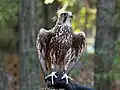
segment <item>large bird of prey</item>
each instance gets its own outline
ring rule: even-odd
[[[73,18],[72,13],[68,11],[64,11],[59,13],[57,19],[56,24],[53,28],[49,30],[41,29],[40,30],[37,37],[36,45],[39,57],[40,62],[45,79],[46,78],[50,77],[52,78],[52,84],[54,84],[54,80],[53,79],[58,77],[57,76],[56,73],[59,72],[59,73],[63,73],[63,75],[61,79],[66,79],[66,83],[68,83],[68,79],[72,79],[66,74],[72,69],[79,59],[81,55],[85,48],[86,44],[86,38],[84,32],[76,33],[75,34],[72,30],[72,26],[71,19]]]

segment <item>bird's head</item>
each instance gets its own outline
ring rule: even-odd
[[[57,22],[59,24],[71,24],[71,20],[73,17],[72,12],[66,11],[58,13],[58,17]]]

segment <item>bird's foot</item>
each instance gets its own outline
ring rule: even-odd
[[[65,72],[61,78],[62,79],[66,78],[64,79],[66,79],[66,84],[68,84],[69,79],[73,81],[74,80],[70,77],[69,77]]]
[[[45,79],[49,78],[50,76],[52,80],[52,86],[54,83],[54,79],[53,81],[54,77],[57,78],[57,76],[55,74],[58,72],[52,72],[52,73],[45,77]]]

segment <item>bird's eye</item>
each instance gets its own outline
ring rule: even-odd
[[[62,13],[61,16],[66,16],[66,13]]]

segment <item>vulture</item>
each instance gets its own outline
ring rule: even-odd
[[[72,19],[73,17],[72,12],[68,11],[63,11],[58,14],[55,26],[51,29],[49,30],[43,29],[45,28],[40,29],[37,36],[36,45],[37,50],[41,66],[44,76],[45,80],[46,79],[49,77],[51,77],[51,83],[54,84],[54,78],[55,78],[59,77],[55,74],[58,73],[62,73],[62,75],[61,79],[65,79],[66,80],[66,84],[68,84],[70,78],[71,80],[72,78],[68,76],[69,73],[73,68],[77,62],[80,58],[82,54],[85,49],[86,45],[86,37],[84,32],[74,33],[72,27]]]

